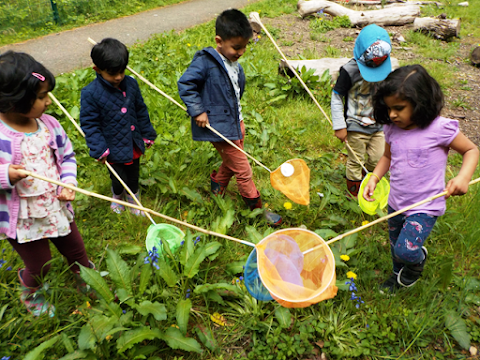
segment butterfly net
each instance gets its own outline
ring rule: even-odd
[[[271,185],[276,189],[280,191],[290,199],[296,203],[303,205],[309,205],[310,198],[309,195],[310,170],[304,160],[298,159],[291,159],[284,163],[270,174]]]
[[[271,297],[284,307],[295,308],[306,307],[324,300],[332,298],[336,295],[338,289],[335,285],[336,280],[335,271],[335,260],[331,249],[326,245],[305,254],[302,253],[326,242],[316,233],[304,229],[292,228],[277,231],[264,238],[256,247],[256,265],[261,282],[252,282],[250,277],[246,279],[247,288],[255,298],[265,297],[265,300],[270,300],[264,290],[265,288]],[[249,269],[251,276],[255,274],[254,265],[247,261],[245,275]]]

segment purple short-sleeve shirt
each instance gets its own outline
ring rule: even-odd
[[[442,192],[445,188],[445,172],[449,146],[459,132],[458,121],[438,116],[426,129],[415,128],[410,130],[404,130],[393,124],[384,125],[385,140],[391,147],[390,186],[389,205],[395,210],[399,210],[405,207]],[[404,214],[424,213],[435,216],[443,215],[446,208],[445,198],[441,197],[406,212]]]

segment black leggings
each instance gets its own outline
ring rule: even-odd
[[[120,177],[132,191],[133,193],[137,193],[139,188],[139,167],[140,159],[135,159],[132,164],[128,165],[122,164],[111,164],[112,167],[117,173]],[[112,182],[112,187],[114,195],[120,195],[124,192],[124,188],[118,179],[109,171]]]

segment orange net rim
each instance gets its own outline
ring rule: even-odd
[[[332,282],[335,277],[335,258],[332,251],[328,245],[324,245],[327,249],[326,252],[330,255],[334,262],[333,270],[327,286],[319,293],[317,293],[308,298],[296,300],[288,299],[290,300],[284,300],[283,297],[270,290],[268,286],[265,285],[265,282],[262,276],[262,271],[258,268],[258,273],[262,283],[272,296],[281,300],[291,303],[302,303],[310,301],[316,298],[330,287]],[[319,239],[325,244],[326,244],[325,240],[321,236],[314,232],[307,229],[299,228],[284,228],[286,229],[281,229],[274,232],[269,235],[261,240],[256,246],[260,245],[265,242],[271,237],[282,232],[293,231],[300,231],[307,232],[313,235]],[[257,263],[258,261],[259,251],[257,251]]]

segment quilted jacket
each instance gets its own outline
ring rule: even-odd
[[[133,143],[144,153],[145,149],[144,139],[154,141],[157,135],[150,121],[148,112],[136,80],[129,76],[125,76],[124,80],[120,83],[120,89],[116,88],[97,74],[97,78],[81,90],[81,103],[80,118],[81,126],[86,136],[86,141],[89,148],[91,157],[98,159],[109,149],[108,162],[113,163],[127,163],[133,160]]]
[[[178,82],[179,95],[187,107],[187,111],[191,118],[192,134],[193,140],[200,141],[209,141],[218,142],[223,140],[206,128],[202,128],[197,126],[193,118],[205,112],[207,113],[210,125],[230,140],[238,140],[242,139],[242,135],[240,127],[240,121],[237,101],[233,85],[221,58],[217,51],[211,47],[207,47],[197,52],[194,57],[190,65]],[[240,98],[243,94],[245,85],[245,75],[242,67],[239,64],[239,74],[238,78],[240,90]]]

